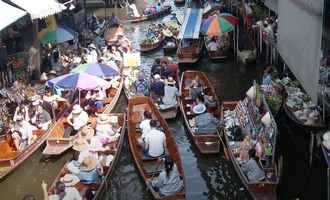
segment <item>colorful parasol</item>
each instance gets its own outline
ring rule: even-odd
[[[119,69],[115,62],[112,61],[107,64],[96,63],[92,64],[81,64],[71,70],[71,73],[79,73],[84,72],[91,75],[100,77],[104,77],[115,76],[119,74]]]
[[[41,42],[45,44],[50,43],[56,43],[56,44],[65,42],[74,39],[74,34],[70,31],[67,29],[63,27],[57,27],[55,30],[46,32],[46,33],[41,36]]]
[[[210,16],[206,19],[203,22],[201,28],[201,32],[208,35],[209,36],[219,36],[225,33],[230,32],[234,30],[234,26],[236,23],[233,19],[232,17],[222,16],[217,14],[213,14],[215,15]],[[229,20],[225,19],[228,18]]]
[[[90,90],[102,87],[103,88],[109,88],[110,86],[109,82],[106,81],[101,78],[87,74],[88,73],[69,73],[71,74],[66,74],[47,81],[47,85],[50,87],[54,88],[56,86],[65,89],[73,89],[86,90]]]
[[[235,16],[231,15],[233,14],[227,13],[220,13],[220,17],[223,17],[224,18],[232,24],[234,25],[238,25],[239,23],[239,19]]]

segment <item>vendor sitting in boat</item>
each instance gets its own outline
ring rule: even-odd
[[[177,96],[179,96],[179,94],[178,90],[176,86],[176,81],[171,77],[169,77],[165,82],[164,91],[164,95],[162,98],[162,102],[159,106],[160,109],[164,110],[170,108],[176,107],[177,105]]]
[[[250,183],[251,182],[255,182],[262,181],[265,177],[265,172],[261,169],[256,160],[256,150],[253,148],[249,150],[249,160],[245,163],[242,164],[241,167],[242,170],[247,177]]]
[[[202,82],[199,77],[200,76],[196,76],[192,81],[189,87],[189,93],[192,100],[196,100],[197,96],[201,95],[203,92],[203,86]]]
[[[118,139],[120,135],[117,129],[116,131],[114,126],[117,124],[118,120],[119,119],[114,116],[110,117],[110,116],[104,114],[100,114],[99,116],[98,114],[97,122],[95,130],[96,130],[96,137],[100,140],[103,145],[111,143],[118,140]]]
[[[151,95],[153,99],[157,102],[160,102],[161,98],[164,94],[164,87],[165,85],[159,74],[155,74],[154,77],[154,79],[152,83],[151,84]]]
[[[208,112],[206,112],[206,106],[203,104],[199,104],[193,107],[193,113],[197,115],[194,119],[194,124],[196,128],[196,133],[201,134],[212,133],[216,133],[218,128],[220,124],[220,122],[216,117],[215,119],[214,115]]]
[[[16,121],[11,131],[15,146],[18,151],[21,151],[31,144],[35,141],[36,137],[37,136],[33,135],[33,131],[37,129],[35,126],[31,125],[28,121],[24,120],[23,116],[19,116],[21,115],[17,116]]]
[[[183,181],[181,176],[180,175],[176,165],[173,160],[173,159],[168,156],[165,156],[165,162],[164,160],[165,169],[164,169],[160,172],[159,176],[151,180],[151,184],[155,190],[161,194],[161,196],[168,196],[176,193],[181,191],[183,188]]]
[[[32,124],[40,129],[44,130],[45,132],[48,129],[51,123],[51,117],[49,113],[40,105],[36,108],[36,109],[35,113],[31,116],[31,124]]]
[[[74,177],[73,179],[73,176],[68,177],[68,175],[66,175],[60,179],[63,181],[60,181],[56,182],[54,194],[48,196],[48,192],[47,185],[43,180],[42,183],[42,188],[43,192],[44,200],[56,200],[61,199],[66,200],[64,199],[77,200],[82,200],[82,198],[78,190],[74,187],[73,186],[79,182],[79,178]],[[70,180],[68,179],[69,177],[70,179]]]
[[[150,92],[149,86],[149,82],[144,78],[144,74],[142,73],[141,72],[138,76],[138,79],[134,82],[134,86],[136,93],[136,95],[147,96],[149,96]]]
[[[106,95],[105,91],[101,88],[95,91],[88,91],[85,98],[86,99],[88,100],[88,105],[84,108],[87,110],[96,111],[103,108],[103,101],[106,97]]]
[[[217,41],[216,37],[212,37],[210,40],[209,42],[208,40],[207,49],[210,51],[217,51],[219,47],[219,45]]]
[[[77,131],[79,130],[87,124],[89,120],[89,116],[88,115],[80,106],[80,105],[77,104],[73,106],[73,109],[69,116],[67,118],[67,123],[72,126],[75,131]]]
[[[166,148],[166,138],[164,132],[161,131],[157,129],[157,121],[153,120],[150,121],[150,126],[151,128],[149,132],[147,133],[146,133],[144,141],[145,141],[143,149],[145,156],[155,158],[159,157],[165,154]]]

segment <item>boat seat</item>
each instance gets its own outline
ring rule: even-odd
[[[160,164],[157,162],[146,162],[148,163],[144,163],[143,166],[144,169],[148,175],[151,175],[158,174],[164,169],[164,165],[162,164],[158,165]]]
[[[140,155],[142,160],[145,161],[155,161],[159,158],[162,158],[166,155],[164,154],[158,157],[154,157],[146,156],[143,152],[141,148],[140,151]]]

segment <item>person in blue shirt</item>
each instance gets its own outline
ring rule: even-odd
[[[159,74],[155,74],[154,76],[154,80],[151,86],[151,91],[153,99],[157,101],[161,99],[160,98],[164,95],[164,89],[165,85],[163,81],[162,81],[160,76]]]
[[[272,83],[272,77],[271,72],[272,74],[272,69],[271,67],[267,67],[264,71],[262,82],[262,85],[271,85]]]

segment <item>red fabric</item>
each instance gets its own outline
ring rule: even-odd
[[[179,80],[176,80],[177,76],[178,69],[178,65],[173,63],[172,64],[168,64],[167,67],[167,68],[169,72],[169,76],[173,77],[173,79],[177,81]]]

